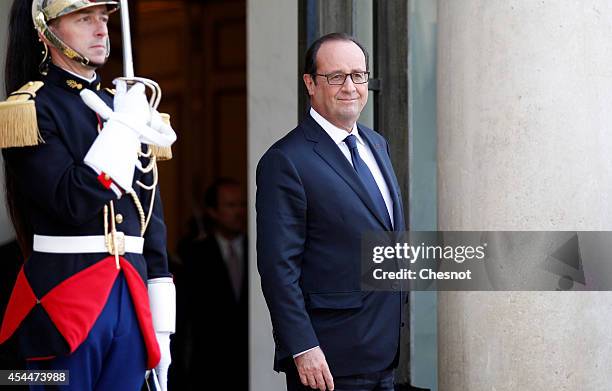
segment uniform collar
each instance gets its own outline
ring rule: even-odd
[[[49,70],[45,80],[75,94],[79,94],[83,88],[90,89],[96,91],[101,89],[101,78],[97,73],[93,80],[89,81],[80,76],[78,76],[59,67],[51,63],[49,66]]]

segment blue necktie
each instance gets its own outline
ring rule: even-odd
[[[355,135],[351,134],[344,139],[344,141],[350,149],[353,166],[371,198],[375,206],[378,210],[379,216],[383,217],[384,221],[388,224],[388,227],[392,227],[389,214],[384,200],[380,190],[370,170],[366,164],[361,158],[358,152],[357,145],[357,140]]]

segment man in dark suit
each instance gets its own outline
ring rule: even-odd
[[[391,164],[386,140],[381,135],[356,122],[368,98],[368,56],[366,51],[353,37],[335,32],[316,40],[307,51],[303,79],[312,103],[310,113],[299,125],[271,147],[260,160],[257,170],[257,260],[263,291],[271,316],[275,345],[275,370],[286,372],[288,390],[318,389],[323,390],[393,390],[393,368],[397,365],[402,311],[405,295],[398,291],[364,292],[360,286],[360,242],[364,232],[404,230],[404,223],[399,187]]]
[[[220,178],[205,193],[206,214],[212,224],[211,231],[203,238],[197,239],[183,249],[181,256],[185,264],[185,274],[187,307],[179,318],[188,324],[179,325],[179,333],[186,332],[192,342],[184,348],[189,351],[189,386],[183,389],[202,390],[202,385],[207,382],[202,371],[213,373],[223,380],[224,387],[229,390],[248,390],[248,274],[245,230],[246,210],[242,188],[237,181],[227,178]],[[200,309],[213,316],[213,319],[202,323]],[[212,354],[215,360],[209,360]]]

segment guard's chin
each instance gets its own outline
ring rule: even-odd
[[[100,62],[98,61],[94,61],[90,60],[88,67],[95,69],[100,68],[106,64],[108,59],[109,58],[106,58]]]

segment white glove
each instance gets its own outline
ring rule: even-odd
[[[127,93],[125,93],[127,86],[124,80],[117,79],[114,82],[117,86],[114,101],[115,111],[111,110],[102,99],[92,91],[86,89],[81,92],[81,96],[83,100],[89,107],[100,115],[105,120],[109,120],[113,119],[121,122],[128,126],[138,133],[141,142],[162,147],[170,147],[176,140],[176,134],[170,125],[163,122],[159,113],[154,109],[149,106],[144,93],[145,86],[140,83],[135,84]],[[133,93],[135,94],[126,99],[127,95]]]
[[[148,280],[148,292],[154,329],[155,331],[160,350],[160,361],[154,370],[162,391],[167,391],[167,377],[168,369],[171,363],[170,344],[170,335],[175,332],[176,312],[176,294],[174,284],[169,276],[164,278],[157,278]]]
[[[157,110],[153,110],[151,116],[150,128],[155,131],[159,133],[159,136],[156,136],[154,141],[149,135],[148,140],[143,140],[143,142],[163,147],[168,147],[172,145],[176,140],[177,136],[171,125],[163,121],[162,117]]]
[[[116,90],[113,102],[114,110],[114,114],[111,118],[115,117],[124,122],[136,131],[150,122],[152,109],[149,104],[145,92],[145,86],[141,83],[136,83],[128,89],[125,80],[117,79],[112,82],[116,85]]]
[[[159,345],[161,354],[159,363],[156,367],[154,373],[160,385],[161,391],[167,391],[167,379],[169,367],[171,363],[170,340],[170,333],[156,333],[157,340]]]
[[[132,186],[135,167],[138,162],[138,153],[141,147],[140,138],[137,129],[144,126],[151,117],[150,108],[144,93],[144,85],[136,84],[128,91],[125,82],[117,83],[117,91],[114,99],[115,113],[92,91],[86,89],[82,91],[81,96],[86,104],[91,100],[91,94],[105,106],[100,108],[100,114],[109,117],[103,128],[85,156],[84,163],[91,167],[97,172],[104,172],[119,186],[126,192],[132,191]]]

